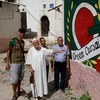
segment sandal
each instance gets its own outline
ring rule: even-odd
[[[22,95],[20,94],[23,92],[16,92],[16,96],[18,97]]]
[[[12,99],[13,100],[17,100],[17,98],[15,94]]]

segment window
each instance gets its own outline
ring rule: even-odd
[[[41,35],[44,36],[48,36],[49,28],[49,23],[50,25],[49,20],[47,16],[43,16],[41,19]]]
[[[46,8],[46,4],[43,4],[43,8],[45,9]]]
[[[25,11],[23,7],[22,11]]]
[[[54,3],[50,4],[50,8],[54,8],[54,4],[52,4]]]

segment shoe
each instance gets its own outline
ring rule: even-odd
[[[23,92],[16,92],[16,96],[18,97],[22,95],[20,94]]]
[[[17,98],[15,94],[12,99],[13,100],[17,100]]]
[[[38,97],[34,97],[35,100],[39,100],[39,98]]]
[[[37,97],[38,99],[42,99],[42,97]]]
[[[58,91],[58,89],[54,89],[53,91],[54,93]]]
[[[64,93],[65,93],[65,90],[63,89],[60,90]]]

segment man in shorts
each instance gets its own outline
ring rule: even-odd
[[[5,68],[8,70],[9,70],[10,79],[12,86],[13,93],[13,97],[12,100],[17,100],[18,96],[20,96],[20,92],[21,94],[20,90],[21,80],[23,79],[24,69],[24,63],[25,59],[24,54],[24,41],[22,40],[23,36],[24,33],[25,35],[26,30],[21,28],[20,28],[17,33],[17,37],[12,39],[9,43],[9,46],[7,54],[7,63]]]

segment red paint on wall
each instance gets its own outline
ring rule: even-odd
[[[93,16],[91,12],[86,8],[81,8],[78,13],[76,17],[75,23],[75,27],[76,35],[78,41],[81,47],[82,47],[88,44],[93,38],[93,36],[89,36],[88,33],[88,28],[94,25]]]
[[[97,72],[98,71],[100,74],[100,60],[96,59],[95,61],[98,63],[94,65],[94,66]]]

